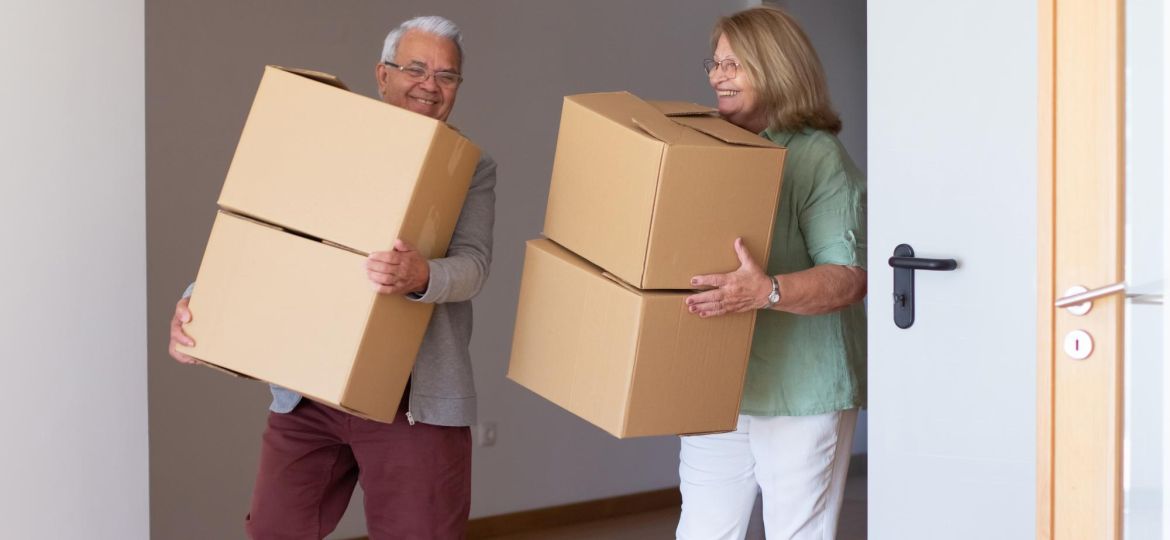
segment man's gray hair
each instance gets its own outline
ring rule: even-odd
[[[385,40],[381,58],[383,62],[394,62],[398,45],[403,35],[409,30],[417,30],[450,40],[455,44],[459,53],[461,69],[464,57],[461,32],[454,22],[440,16],[420,16],[407,20],[389,32]]]

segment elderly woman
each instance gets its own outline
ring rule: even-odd
[[[777,9],[759,6],[718,20],[712,34],[713,58],[704,61],[722,118],[788,148],[769,261],[760,265],[738,239],[734,245],[741,267],[728,274],[695,276],[691,283],[698,289],[708,289],[687,298],[689,310],[702,318],[759,309],[737,429],[731,433],[682,438],[680,474],[683,509],[676,536],[681,539],[743,539],[757,493],[762,492],[766,537],[781,539],[834,539],[857,414],[865,399],[866,316],[862,302],[866,290],[865,251],[865,180],[836,137],[842,124],[830,105],[823,69],[807,37],[789,14]]]

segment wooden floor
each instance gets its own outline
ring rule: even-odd
[[[495,540],[667,540],[673,539],[679,515],[679,509],[673,508],[608,520],[521,534],[494,537]],[[867,510],[866,489],[866,478],[863,474],[849,477],[847,484],[837,540],[864,540],[866,536],[866,514]],[[764,540],[763,531],[758,528],[758,519],[746,540]]]

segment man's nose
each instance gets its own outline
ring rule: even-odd
[[[425,79],[419,83],[419,86],[426,90],[431,92],[438,93],[438,87],[433,73],[429,73]]]

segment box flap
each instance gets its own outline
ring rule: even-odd
[[[702,116],[717,114],[717,109],[710,107],[689,102],[679,101],[647,101],[653,106],[665,115],[669,117],[686,116]]]
[[[641,131],[660,141],[668,143],[676,142],[684,133],[685,129],[672,122],[656,108],[631,93],[622,91],[618,92],[592,93],[566,96],[565,101],[575,103],[597,114],[616,122],[625,127]]]
[[[682,135],[680,126],[663,116],[656,117],[649,115],[641,117],[632,117],[631,120],[634,125],[652,137],[664,143],[671,144],[678,142]]]
[[[634,125],[631,119],[635,116],[656,116],[670,128],[695,137],[708,138],[672,122],[648,104],[626,93],[572,95],[565,98],[554,159],[543,232],[546,236],[630,283],[639,284],[643,272],[646,244],[652,220],[651,209],[655,199],[663,152],[667,145]]]
[[[777,148],[778,146],[766,139],[719,118],[708,116],[681,116],[671,118],[676,122],[696,130],[727,143],[746,146],[770,148]]]
[[[300,68],[291,68],[280,66],[270,65],[270,67],[291,73],[300,75],[317,81],[326,84],[348,91],[348,87],[337,77],[331,74],[317,71]]]

